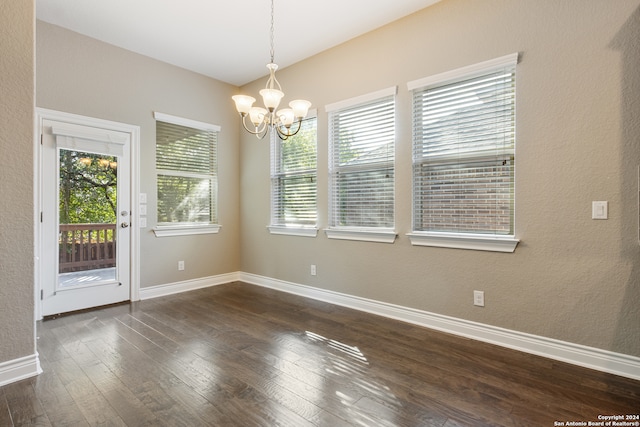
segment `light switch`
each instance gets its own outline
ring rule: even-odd
[[[139,218],[139,227],[142,228],[146,228],[147,226],[147,219],[145,218]]]
[[[592,219],[608,219],[608,202],[606,201],[593,201],[592,204]]]
[[[139,207],[139,214],[143,216],[146,215],[147,215],[147,205],[145,204],[141,204]]]
[[[139,196],[139,203],[147,203],[147,194],[145,193],[140,193]]]

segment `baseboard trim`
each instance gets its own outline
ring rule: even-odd
[[[38,375],[43,372],[40,365],[38,353],[20,358],[1,363],[0,364],[0,386],[2,386],[25,379]]]
[[[175,294],[198,289],[225,284],[239,280],[240,272],[231,273],[225,274],[190,280],[183,281],[148,287],[140,288],[139,292],[141,300],[156,298]]]
[[[390,318],[449,333],[556,360],[633,379],[640,380],[640,358],[632,356],[549,338],[506,329],[382,302],[279,280],[247,273],[240,272],[236,280],[330,303]]]

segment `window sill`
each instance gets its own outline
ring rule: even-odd
[[[373,242],[380,243],[394,243],[397,235],[395,231],[389,230],[379,230],[357,229],[341,229],[333,228],[324,230],[328,238],[333,239]]]
[[[316,237],[319,230],[315,227],[298,227],[275,225],[271,225],[267,227],[271,234],[280,235],[287,235],[305,237]]]
[[[510,253],[514,252],[519,240],[511,236],[496,236],[473,234],[443,233],[436,233],[434,232],[426,233],[415,232],[407,234],[413,246],[424,246],[450,248],[502,252],[506,252]]]
[[[208,224],[206,225],[182,225],[160,226],[155,227],[153,231],[156,237],[166,237],[179,236],[203,234],[214,234],[219,233],[221,226],[216,224]]]

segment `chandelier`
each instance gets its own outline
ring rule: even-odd
[[[231,98],[235,101],[236,108],[241,117],[242,123],[246,131],[261,139],[269,132],[277,134],[280,139],[285,140],[298,133],[301,127],[301,122],[307,114],[311,103],[305,100],[294,100],[289,103],[289,108],[277,110],[281,100],[284,96],[281,86],[274,75],[279,66],[274,63],[274,0],[271,0],[271,23],[270,38],[271,45],[270,56],[271,60],[267,67],[270,74],[265,88],[259,91],[265,108],[252,106],[256,99],[246,95],[236,95]],[[246,123],[247,115],[254,128],[249,128]]]

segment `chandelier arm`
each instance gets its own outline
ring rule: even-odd
[[[298,124],[297,128],[292,134],[290,131],[290,127],[288,130],[285,126],[286,132],[280,129],[282,129],[282,125],[278,126],[275,127],[277,131],[278,134],[282,140],[286,140],[290,137],[294,136],[300,131],[301,127],[302,118],[299,118],[297,122]]]
[[[288,133],[283,133],[277,126],[276,129],[276,133],[279,138],[283,141],[286,141],[291,135],[286,134]]]
[[[253,130],[247,127],[246,122],[246,120],[247,114],[241,114],[242,119],[241,121],[245,130],[261,139],[266,135],[268,127],[264,121],[259,127],[258,127]]]
[[[268,132],[268,127],[265,127],[262,132],[261,134],[255,134],[258,139],[264,139]]]

